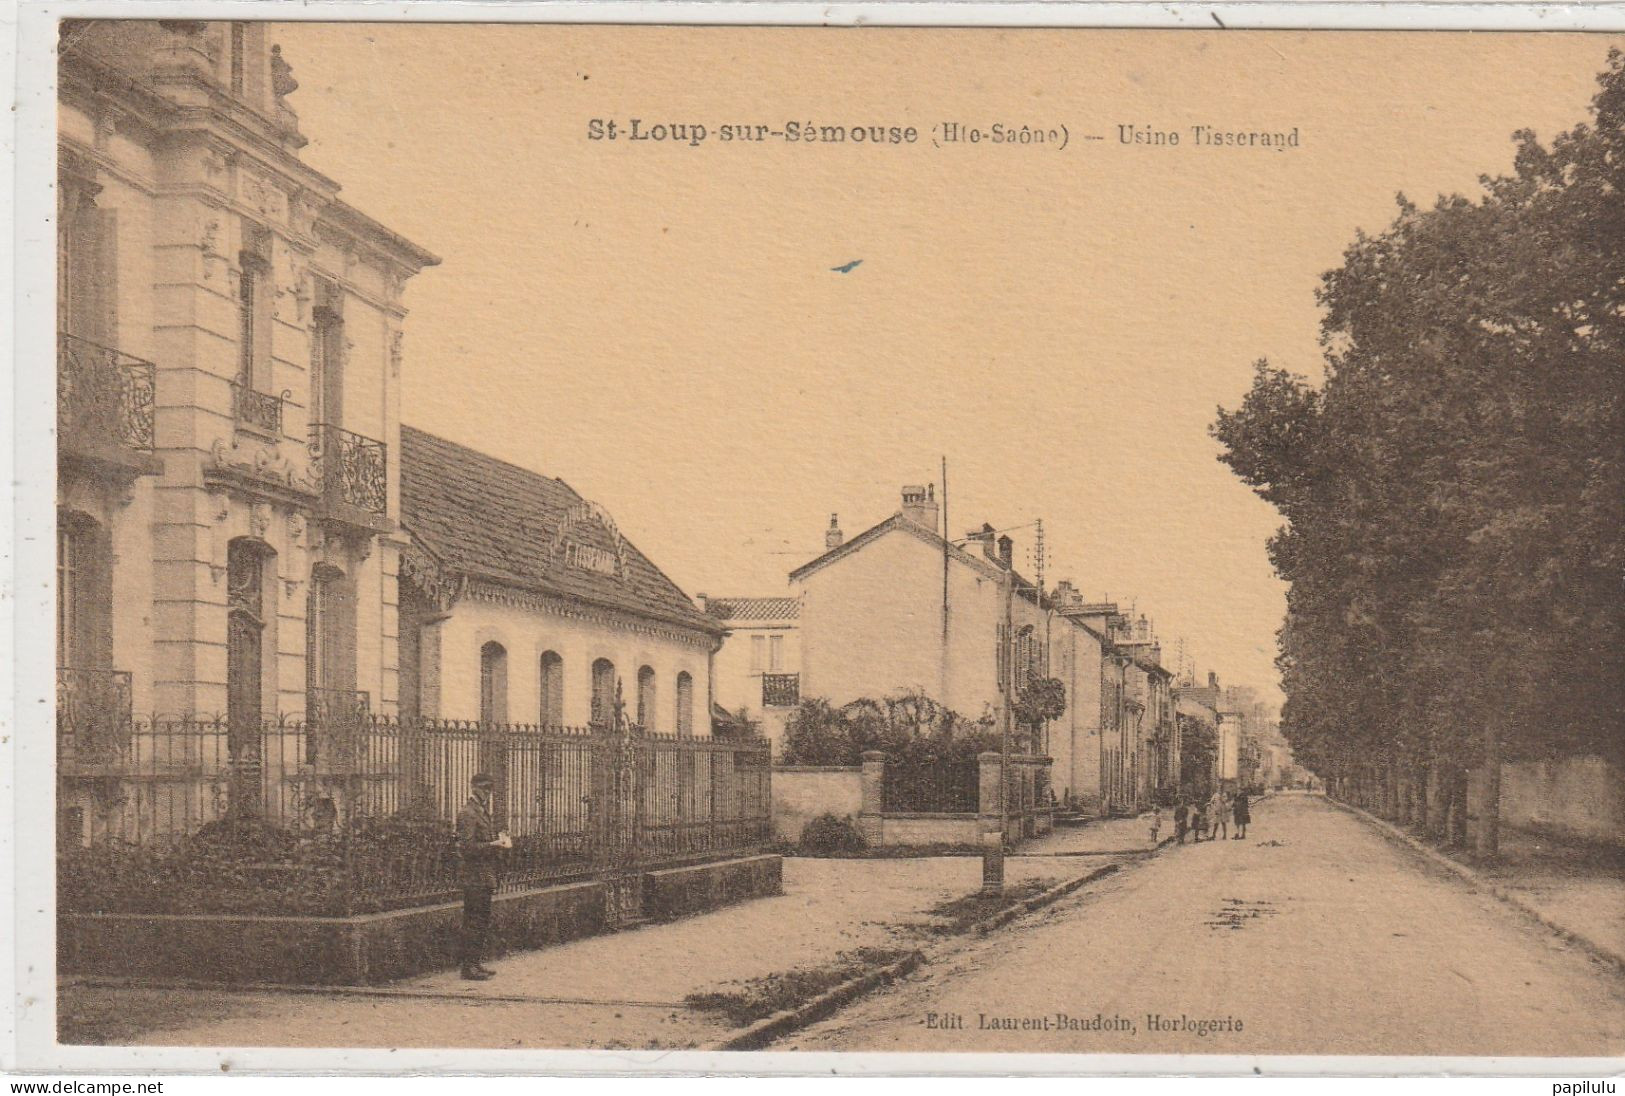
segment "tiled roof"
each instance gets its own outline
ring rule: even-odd
[[[800,601],[793,597],[764,597],[718,598],[707,598],[707,613],[720,619],[742,621],[768,621],[799,619]]]
[[[519,589],[568,597],[716,634],[723,630],[636,548],[598,521],[581,518],[592,506],[567,484],[407,426],[401,428],[401,523],[446,569]],[[602,561],[609,573],[570,563],[559,546],[560,528],[569,525],[568,541]]]

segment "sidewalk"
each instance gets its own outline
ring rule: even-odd
[[[1154,850],[1150,835],[1150,811],[1139,816],[1096,820],[1081,826],[1057,826],[1049,835],[1022,842],[1011,855],[1015,857],[1102,856],[1110,854],[1142,853]],[[1164,810],[1161,838],[1166,839],[1174,833],[1170,810]]]
[[[855,948],[918,948],[932,907],[979,890],[981,861],[973,856],[881,860],[785,858],[785,894],[743,903],[698,916],[514,955],[492,962],[500,976],[486,983],[463,982],[453,971],[426,975],[374,989],[306,993],[70,986],[63,992],[64,1013],[101,1028],[107,1041],[171,1045],[412,1046],[671,1048],[710,1045],[735,1031],[725,1019],[685,1007],[684,997],[795,969],[826,967]],[[1059,882],[1096,866],[1038,857],[1013,857],[1007,861],[1007,882]],[[114,1017],[143,1016],[168,1029],[131,1030],[132,1021],[114,1022]]]
[[[1478,863],[1467,850],[1440,848],[1423,841],[1410,832],[1349,804],[1341,804],[1472,882],[1482,884],[1498,896],[1531,914],[1560,934],[1573,937],[1589,949],[1625,967],[1625,849],[1568,841],[1503,827],[1500,836],[1500,861],[1490,865]]]
[[[1472,870],[1478,877],[1523,900],[1545,919],[1554,923],[1562,930],[1587,939],[1612,952],[1625,967],[1625,849],[1567,842],[1531,833],[1503,828],[1500,837],[1500,863],[1486,866],[1465,859],[1455,850],[1440,850]]]

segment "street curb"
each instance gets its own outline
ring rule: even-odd
[[[777,1039],[807,1026],[833,1013],[845,1004],[911,972],[924,962],[924,953],[916,950],[899,960],[848,980],[796,1008],[782,1011],[750,1025],[740,1032],[707,1049],[721,1051],[738,1051],[759,1049]]]
[[[1117,872],[1121,867],[1121,863],[1112,863],[1096,869],[1084,875],[1057,885],[998,913],[973,924],[965,932],[983,935],[1014,920],[1021,915],[1054,903],[1091,882]]]
[[[1326,800],[1367,822],[1386,836],[1406,846],[1432,862],[1452,872],[1475,887],[1483,890],[1540,924],[1554,934],[1578,946],[1596,958],[1612,964],[1625,972],[1625,955],[1575,929],[1564,926],[1514,892],[1481,876],[1478,872],[1431,847],[1400,828],[1360,808],[1326,796]]]

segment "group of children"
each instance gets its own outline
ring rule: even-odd
[[[1210,798],[1188,802],[1182,797],[1177,801],[1173,809],[1175,836],[1179,844],[1184,844],[1187,834],[1194,834],[1193,843],[1230,836],[1236,840],[1245,839],[1247,826],[1250,822],[1250,803],[1245,790],[1239,790],[1231,796],[1217,789]],[[1163,819],[1162,810],[1159,806],[1153,813],[1151,824],[1151,841],[1154,846],[1159,840]],[[1235,826],[1234,836],[1229,834],[1229,825],[1232,820]]]

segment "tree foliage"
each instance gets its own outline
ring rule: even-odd
[[[1227,465],[1286,519],[1268,546],[1273,566],[1290,585],[1278,661],[1286,694],[1281,723],[1300,763],[1333,780],[1372,765],[1477,765],[1488,724],[1507,758],[1620,752],[1625,679],[1620,670],[1625,511],[1625,307],[1625,56],[1615,49],[1599,79],[1590,117],[1543,147],[1529,131],[1518,132],[1514,173],[1484,180],[1478,196],[1444,196],[1426,210],[1400,196],[1395,220],[1382,234],[1358,236],[1320,286],[1325,381],[1319,385],[1260,360],[1250,390],[1235,410],[1220,410],[1212,430]]]

